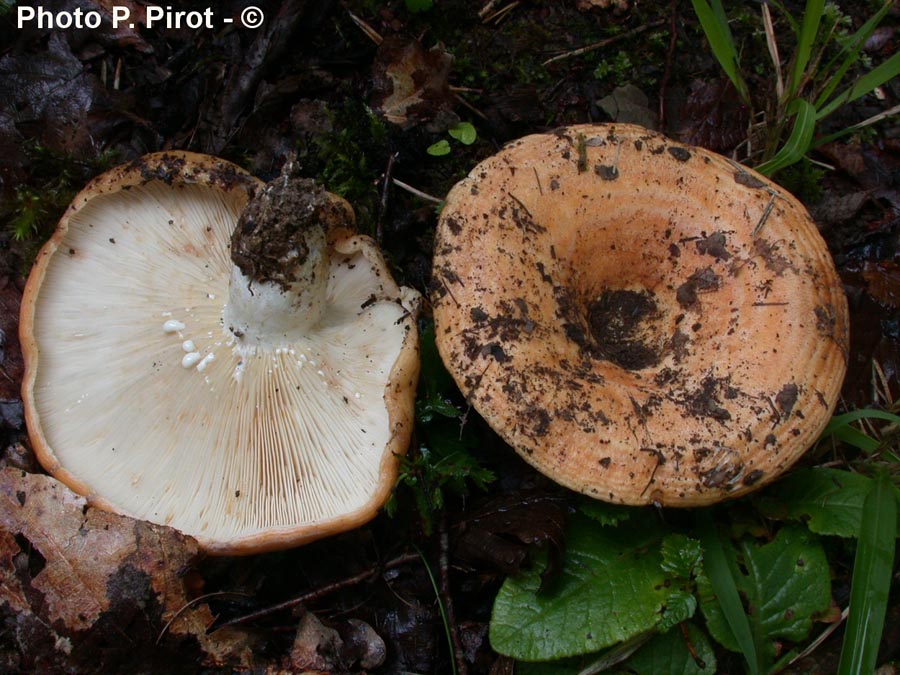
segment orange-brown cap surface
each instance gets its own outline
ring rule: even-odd
[[[396,285],[372,239],[340,232],[325,253],[322,299],[314,317],[290,315],[292,296],[280,286],[245,278],[228,255],[232,232],[249,200],[263,185],[226,161],[203,155],[172,152],[146,156],[99,177],[78,195],[38,257],[24,294],[20,328],[27,369],[22,390],[30,439],[41,462],[49,472],[103,508],[174,527],[193,536],[212,553],[245,553],[292,546],[359,525],[374,516],[389,494],[411,432],[418,359],[415,319],[419,295]],[[353,214],[342,202],[332,213]]]
[[[784,471],[816,440],[833,411],[846,366],[848,331],[846,300],[827,249],[807,211],[795,198],[762,176],[711,152],[686,146],[639,127],[619,124],[575,126],[517,140],[480,164],[450,192],[440,219],[435,250],[433,299],[437,342],[442,358],[465,395],[489,424],[534,467],[563,485],[596,498],[625,504],[702,505],[755,489]]]

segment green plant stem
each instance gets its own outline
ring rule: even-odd
[[[454,642],[452,637],[451,628],[444,604],[441,598],[439,588],[430,566],[424,554],[419,547],[414,544],[412,545],[418,554],[423,564],[435,594],[445,631],[448,647],[451,655],[450,662],[452,675],[458,675],[455,655]]]

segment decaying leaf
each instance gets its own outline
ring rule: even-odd
[[[683,123],[677,131],[678,137],[686,143],[697,145],[719,152],[728,152],[746,138],[746,132],[749,119],[749,109],[743,104],[734,88],[727,79],[721,78],[707,81],[696,81],[691,85],[691,89],[681,115]]]
[[[649,100],[646,94],[633,84],[626,84],[615,89],[612,93],[598,101],[598,106],[606,112],[612,120],[617,122],[639,124],[650,129],[656,129],[658,117],[656,112],[650,108]]]
[[[250,644],[246,636],[236,632],[218,631],[212,637],[205,634],[213,619],[207,604],[190,603],[192,576],[189,571],[199,555],[196,542],[174,530],[94,509],[62,484],[50,477],[9,468],[0,471],[0,619],[14,623],[19,652],[27,660],[27,672],[54,672],[86,669],[94,673],[130,670],[129,664],[144,664],[176,651],[183,659],[186,654],[207,665],[249,665]]]
[[[300,620],[290,655],[290,672],[344,672],[355,666],[366,669],[376,668],[384,662],[386,654],[386,648],[383,640],[366,622],[352,619],[336,628],[327,626],[312,613],[306,611]]]
[[[387,37],[380,45],[373,69],[373,107],[384,115],[385,119],[406,129],[420,123],[440,120],[451,115],[452,101],[448,81],[452,58],[439,43],[427,50],[418,41],[397,37]]]
[[[546,544],[550,550],[549,559],[550,576],[556,571],[565,543],[566,508],[564,501],[557,496],[544,493],[526,494],[500,497],[492,500],[461,525],[455,553],[459,561],[475,565],[486,564],[508,575],[518,574],[528,557],[529,547]]]
[[[13,278],[0,276],[0,402],[18,400],[24,366],[18,339],[18,319],[21,296],[21,291],[17,286]],[[2,428],[4,416],[0,410],[0,428]]]

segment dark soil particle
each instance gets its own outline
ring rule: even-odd
[[[657,348],[645,342],[641,330],[645,322],[658,316],[658,308],[654,298],[649,292],[641,292],[629,290],[606,290],[588,306],[588,322],[592,339],[591,350],[595,357],[610,361],[628,370],[639,370],[656,365],[662,357]]]
[[[300,178],[285,174],[277,178],[256,194],[242,214],[232,236],[231,247],[232,260],[248,278],[258,282],[274,282],[286,289],[293,282],[296,268],[304,263],[310,253],[309,238],[322,236],[331,225],[346,219],[346,213],[328,194],[311,179]]]
[[[685,162],[690,159],[692,155],[690,151],[684,148],[680,147],[670,146],[668,149],[669,154],[677,160],[681,162]]]
[[[679,286],[676,292],[676,299],[680,306],[687,310],[693,308],[699,303],[698,295],[701,293],[717,291],[720,286],[721,278],[711,268],[707,267],[696,271],[690,276],[686,282]]]
[[[792,410],[798,399],[799,391],[799,386],[793,383],[789,383],[784,385],[780,392],[776,395],[775,400],[776,404],[781,412],[782,419],[787,419],[790,415]]]
[[[727,241],[725,233],[717,231],[704,238],[697,240],[696,245],[698,252],[711,256],[718,260],[727,260],[732,256],[725,246]]]

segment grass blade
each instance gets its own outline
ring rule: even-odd
[[[831,420],[826,426],[822,433],[823,438],[831,435],[843,442],[853,446],[867,453],[871,453],[879,449],[880,444],[878,440],[851,426],[853,422],[863,419],[880,419],[896,424],[900,424],[900,416],[880,410],[868,409],[861,409],[835,416]]]
[[[787,88],[787,95],[790,99],[797,94],[803,81],[806,68],[809,63],[816,37],[819,31],[825,4],[824,0],[807,0],[798,37],[797,47],[794,57],[793,72]]]
[[[880,9],[861,26],[859,30],[845,42],[840,53],[825,66],[820,72],[825,73],[830,72],[840,58],[844,58],[837,70],[829,79],[818,96],[815,105],[817,109],[821,109],[825,103],[835,92],[844,76],[853,65],[858,61],[860,52],[868,39],[893,6],[892,0],[886,0]]]
[[[855,132],[868,126],[870,126],[890,117],[900,114],[900,105],[896,105],[891,108],[870,117],[858,123],[845,128],[824,137],[817,138],[813,145],[814,148],[834,141],[844,136]]]
[[[900,415],[895,414],[880,410],[864,408],[834,416],[826,426],[822,435],[826,436],[833,433],[840,428],[846,426],[862,419],[881,419],[896,424],[900,424]]]
[[[747,662],[747,672],[751,675],[761,675],[759,656],[749,620],[743,607],[737,587],[726,557],[724,547],[709,511],[704,510],[697,513],[700,536],[704,551],[703,565],[727,622]]]
[[[896,534],[897,501],[893,487],[887,478],[882,477],[875,480],[864,502],[862,521],[853,568],[848,620],[837,675],[854,675],[874,672],[878,649],[881,639],[892,577]]]
[[[692,0],[693,7],[716,59],[737,90],[741,98],[745,103],[750,104],[749,90],[741,74],[737,49],[720,0],[711,0],[712,4],[704,0]]]
[[[816,118],[821,119],[830,114],[840,106],[853,101],[869,93],[886,82],[900,75],[900,52],[898,52],[858,79],[849,87],[821,108]]]
[[[794,124],[790,135],[787,141],[771,159],[756,167],[756,170],[765,175],[770,175],[780,169],[795,163],[801,159],[811,147],[816,123],[816,110],[808,101],[796,98],[792,107],[796,109]]]

